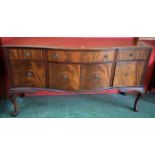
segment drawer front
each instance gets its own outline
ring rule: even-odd
[[[119,50],[118,53],[117,60],[147,60],[148,57],[150,52],[148,50],[142,49],[133,50],[135,49],[130,49],[128,50]]]
[[[43,49],[37,49],[21,48],[10,48],[9,51],[9,59],[12,60],[44,60],[45,58],[45,51],[44,53]]]
[[[80,65],[72,64],[58,64],[50,63],[49,66],[49,87],[54,89],[63,90],[79,90],[80,84]]]
[[[143,80],[144,76],[143,75],[145,67],[145,62],[143,61],[134,61],[130,62],[118,62],[116,66],[116,68],[114,82],[113,86],[115,87],[128,86],[136,86],[143,85]]]
[[[48,50],[48,61],[59,62],[80,62],[81,55],[80,54],[82,53],[75,51],[71,52],[70,50],[70,52],[66,51],[61,50],[63,51],[55,50]]]
[[[86,52],[81,52],[81,62],[89,62],[87,63],[96,62],[110,62],[114,60],[114,53],[115,55],[114,49],[112,52],[112,50],[110,51],[98,51],[88,52],[90,51]]]
[[[45,67],[44,63],[40,62],[32,62],[34,61],[26,62],[22,62],[12,61],[11,63],[10,61],[11,74],[12,86],[15,87],[45,87]]]
[[[112,67],[112,63],[108,63],[106,64],[102,64],[86,65],[81,65],[81,90],[92,90],[106,88],[110,86],[111,72]]]
[[[68,62],[83,63],[100,62],[106,62],[113,61],[115,52],[113,51],[64,51],[52,50],[48,50],[48,61],[59,62]]]

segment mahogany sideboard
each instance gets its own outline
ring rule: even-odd
[[[7,68],[8,82],[9,80],[7,96],[11,99],[14,107],[13,115],[17,115],[19,111],[16,101],[16,95],[22,96],[26,93],[32,93],[43,90],[61,92],[73,92],[78,94],[96,92],[107,91],[111,89],[118,89],[120,94],[124,95],[128,93],[136,94],[134,105],[134,111],[138,111],[138,100],[142,94],[147,92],[147,88],[144,87],[144,80],[148,62],[152,48],[141,41],[139,43],[136,39],[120,38],[84,38],[42,37],[16,37],[1,46],[3,52],[5,56],[5,61]]]

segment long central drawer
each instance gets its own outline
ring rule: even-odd
[[[115,52],[113,51],[115,50],[103,51],[75,51],[59,50],[48,50],[48,61],[57,62],[68,62],[81,63],[85,63],[102,62],[109,62],[113,61]]]

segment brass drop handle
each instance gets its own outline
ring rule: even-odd
[[[25,57],[27,57],[31,56],[31,52],[27,51],[25,51],[24,54]]]
[[[33,73],[34,72],[28,71],[27,74],[28,77],[32,77]]]
[[[132,57],[134,56],[134,53],[130,53],[129,56]]]
[[[108,57],[107,53],[105,56],[104,54],[104,58],[107,59]]]
[[[95,75],[94,78],[96,80],[100,80],[100,77],[97,75]]]
[[[68,76],[67,75],[63,75],[63,80],[68,80]]]
[[[52,55],[52,58],[57,59],[61,56],[57,53],[56,53]]]

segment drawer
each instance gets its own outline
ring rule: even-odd
[[[81,52],[75,51],[71,52],[73,51],[67,51],[61,50],[63,51],[57,50],[48,50],[48,61],[59,62],[80,62],[81,56]]]
[[[54,89],[63,90],[79,90],[80,84],[80,65],[72,64],[60,64],[50,63],[49,66],[49,87]]]
[[[11,74],[12,86],[15,87],[45,87],[45,67],[44,63],[40,62],[34,62],[32,61],[28,62],[12,61],[11,63],[10,61]]]
[[[12,60],[44,60],[45,58],[45,51],[44,53],[43,49],[38,49],[22,48],[10,48],[9,51],[9,59]]]
[[[127,49],[129,50],[121,49],[123,50],[119,50],[118,53],[117,60],[147,60],[148,57],[150,52],[148,50],[142,49],[135,49],[137,50],[133,49]]]
[[[81,62],[89,62],[87,63],[96,62],[110,62],[114,60],[114,56],[115,52],[114,50],[109,50],[111,51],[86,51],[81,53],[82,57],[81,58]]]
[[[105,64],[101,64],[85,65],[81,65],[81,90],[90,90],[101,89],[106,88],[110,86],[111,73],[112,67],[112,63],[109,63]]]
[[[128,86],[136,86],[143,85],[143,81],[144,75],[143,75],[145,67],[145,61],[132,61],[128,62],[117,62],[115,74],[114,82],[113,86],[115,87]]]
[[[83,63],[100,62],[106,62],[113,61],[115,52],[113,51],[64,51],[52,50],[48,50],[48,61],[59,62],[68,62]]]

